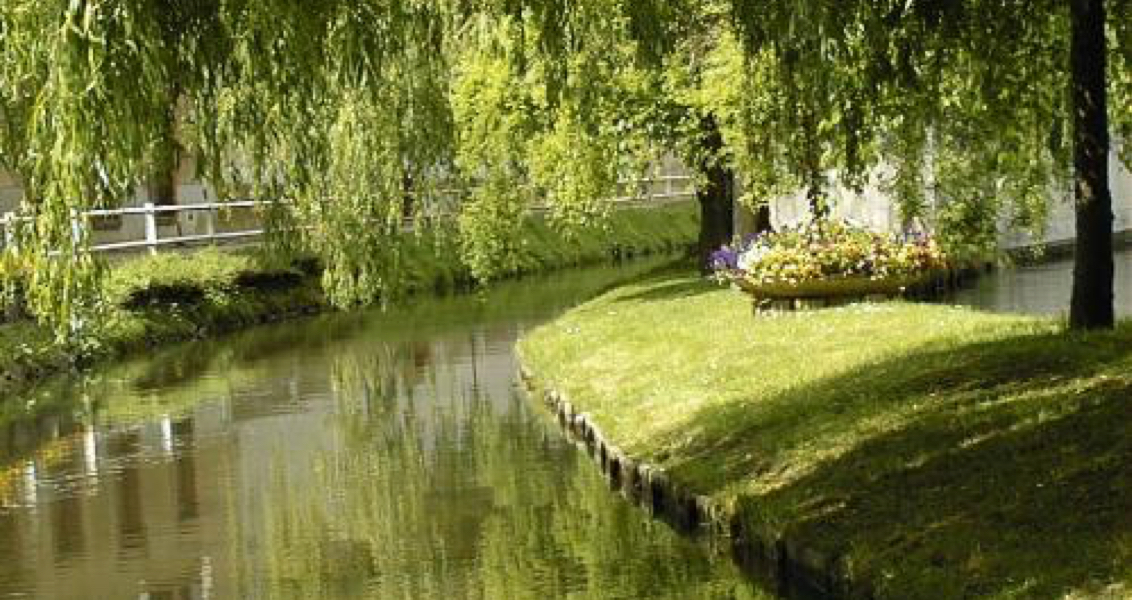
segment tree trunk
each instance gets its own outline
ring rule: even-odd
[[[734,232],[734,238],[745,241],[759,234],[770,231],[772,227],[772,217],[769,203],[760,203],[753,209],[738,202],[737,197],[734,206],[735,219]],[[737,184],[735,193],[738,197],[740,193]]]
[[[754,234],[760,234],[769,232],[773,229],[772,221],[772,217],[770,205],[767,201],[758,205],[755,211]]]
[[[811,170],[810,177],[810,181],[807,187],[806,196],[812,218],[816,221],[826,220],[829,216],[830,208],[824,192],[825,188],[820,173]]]
[[[706,273],[710,270],[709,260],[711,253],[723,246],[732,242],[734,230],[734,173],[722,160],[723,139],[714,116],[708,115],[701,119],[700,151],[696,166],[701,182],[696,191],[696,196],[700,205],[701,219],[698,248],[698,257],[701,270]]]
[[[1074,149],[1074,165],[1076,220],[1076,240],[1070,324],[1073,329],[1111,328],[1114,324],[1114,274],[1112,200],[1108,174],[1109,135],[1107,118],[1105,13],[1104,0],[1071,0],[1071,73]]]
[[[181,150],[178,129],[178,104],[181,93],[179,85],[175,85],[169,92],[168,101],[165,111],[162,136],[159,146],[155,149],[154,170],[149,183],[149,193],[150,201],[159,206],[169,206],[178,204],[178,175],[181,165]],[[159,212],[156,217],[158,224],[164,226],[178,224],[177,214],[172,212]]]
[[[805,134],[805,172],[806,197],[810,210],[811,218],[816,221],[828,218],[830,210],[825,195],[825,179],[822,172],[821,159],[821,149],[818,141],[817,126],[817,120],[812,107],[807,107],[804,112],[803,123]]]

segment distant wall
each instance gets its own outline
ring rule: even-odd
[[[899,213],[892,198],[877,186],[869,186],[860,195],[838,184],[830,192],[832,216],[852,221],[878,230],[898,231],[902,225]],[[1051,244],[1070,243],[1075,236],[1075,224],[1071,189],[1051,190],[1050,216],[1044,237],[1037,240],[1026,231],[1002,230],[1001,244],[1004,249],[1014,249],[1033,245],[1038,242]],[[1114,232],[1132,231],[1132,172],[1125,168],[1117,156],[1118,151],[1115,147],[1110,154],[1110,182],[1113,198]],[[804,191],[771,201],[772,221],[775,228],[808,220],[810,216],[809,206]]]
[[[22,189],[19,183],[13,175],[0,168],[0,214],[12,210],[17,206],[22,195]]]
[[[1039,241],[1025,231],[1011,231],[1003,234],[1003,244],[1005,248],[1019,248],[1033,245],[1037,242],[1057,245],[1072,242],[1075,237],[1075,222],[1073,202],[1073,189],[1062,189],[1052,200],[1045,236]],[[1113,199],[1114,231],[1123,232],[1132,230],[1132,174],[1118,158],[1115,148],[1109,159],[1110,185]]]

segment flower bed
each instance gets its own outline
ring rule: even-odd
[[[900,236],[878,233],[839,222],[819,222],[758,235],[738,250],[723,248],[712,255],[712,266],[720,278],[729,281],[758,300],[837,299],[901,295],[907,291],[929,285],[947,276],[952,271],[949,259],[932,238],[925,236]]]

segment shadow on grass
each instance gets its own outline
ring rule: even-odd
[[[646,289],[637,292],[620,295],[616,298],[616,302],[643,302],[671,300],[692,297],[720,290],[720,284],[706,278],[699,278],[694,276],[694,271],[681,264],[677,267],[663,269],[649,273],[628,283],[632,285],[646,285]]]
[[[674,431],[666,446],[682,448],[669,463],[671,474],[709,493],[740,480],[766,483],[739,500],[755,527],[785,528],[787,537],[835,556],[850,556],[854,570],[877,584],[880,597],[940,599],[982,597],[1060,598],[1074,590],[1088,592],[1111,582],[1132,582],[1132,367],[1131,326],[1117,334],[1086,337],[1054,334],[1026,336],[947,349],[928,347],[745,405],[704,409],[692,419],[693,442]],[[792,454],[788,463],[774,460]]]

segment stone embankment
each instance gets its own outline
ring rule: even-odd
[[[691,489],[670,477],[664,470],[629,456],[609,440],[588,413],[580,412],[561,392],[544,387],[530,370],[520,367],[520,376],[528,393],[544,402],[566,434],[578,443],[596,463],[614,491],[621,493],[659,519],[685,534],[713,536],[725,540],[733,557],[745,571],[778,593],[790,598],[805,599],[874,600],[875,596],[870,582],[854,577],[850,566],[844,561],[799,544],[785,535],[759,530],[740,517],[739,513]]]

